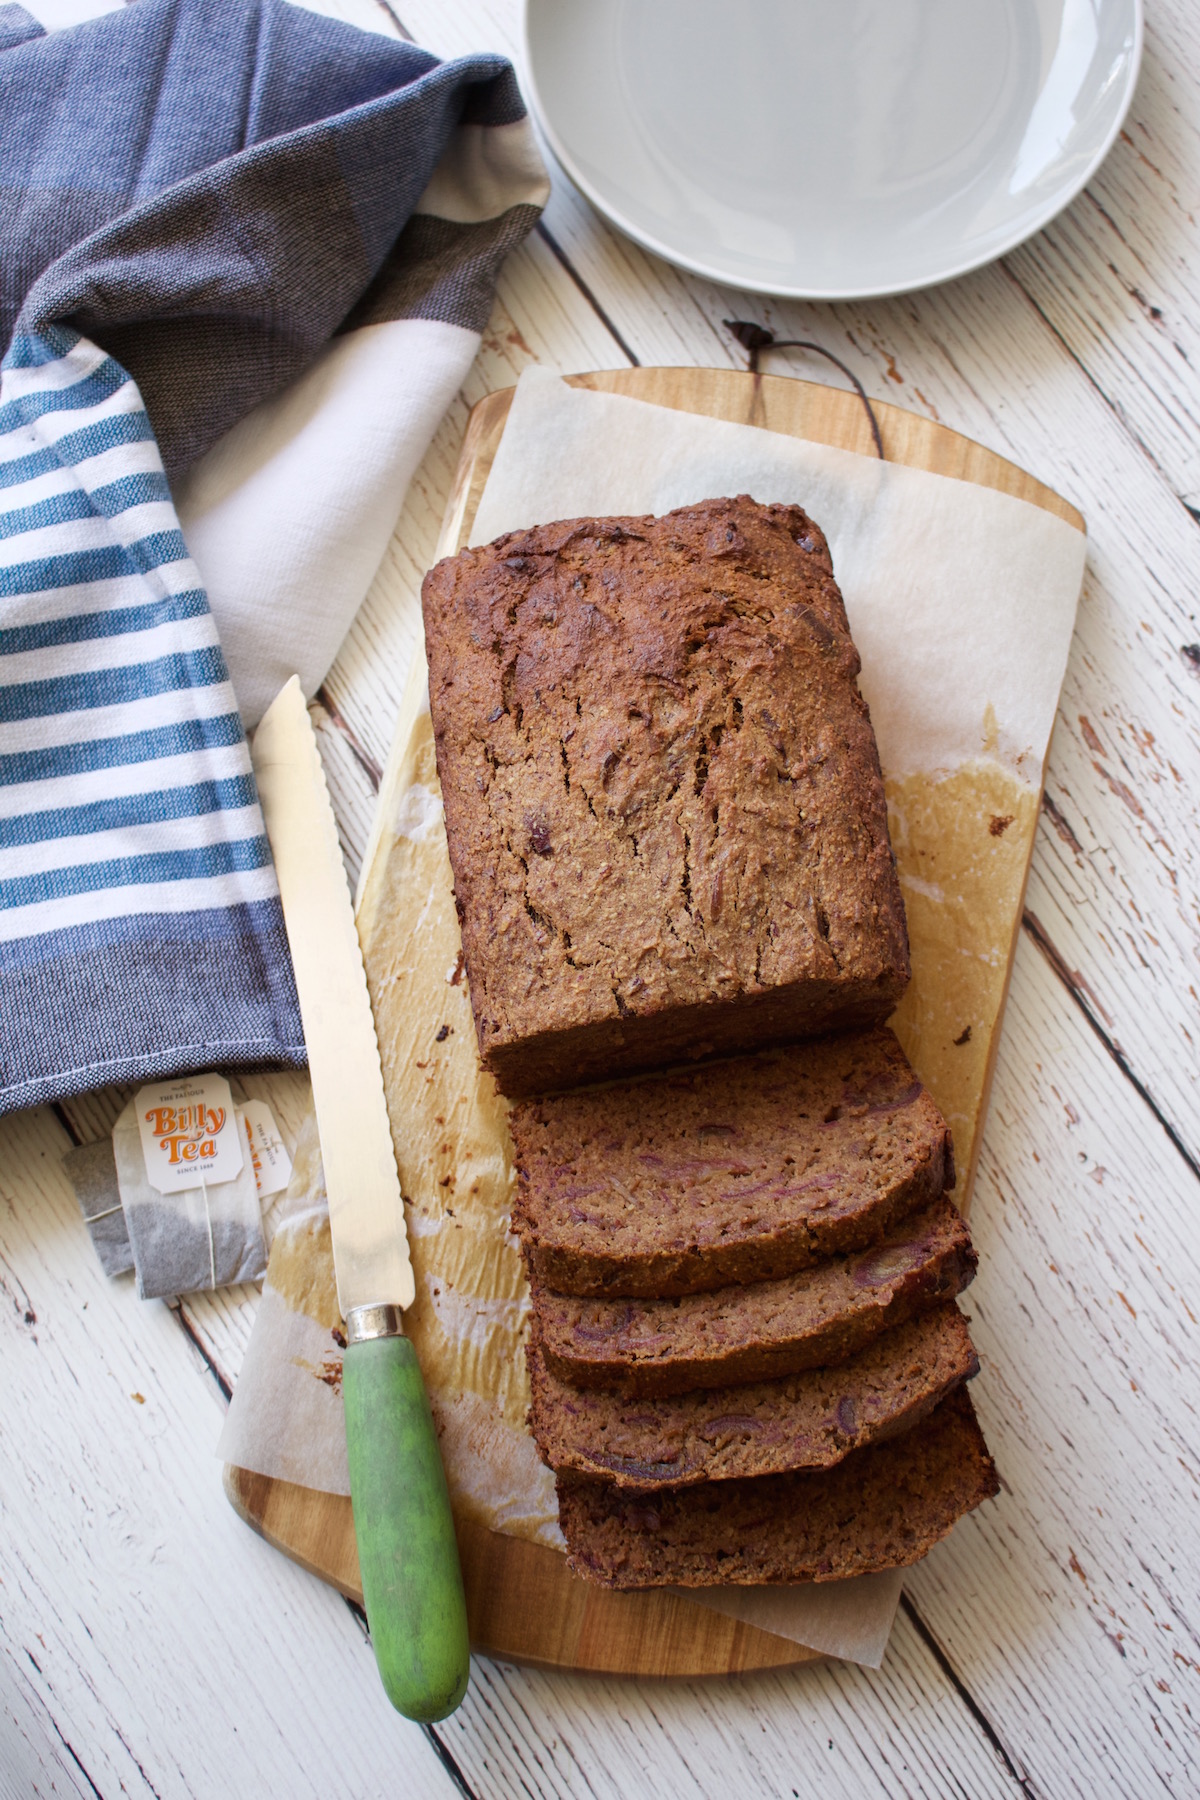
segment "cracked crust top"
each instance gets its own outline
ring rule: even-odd
[[[687,1056],[734,1049],[887,1016],[908,982],[907,940],[874,735],[856,680],[859,664],[823,534],[799,507],[762,505],[745,497],[704,502],[660,517],[568,521],[516,533],[438,564],[423,587],[432,712],[464,951],[483,1060],[510,1093],[534,1092]]]

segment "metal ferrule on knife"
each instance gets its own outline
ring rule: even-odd
[[[379,1338],[403,1336],[402,1312],[399,1307],[391,1303],[382,1302],[366,1304],[350,1308],[345,1319],[347,1345]]]

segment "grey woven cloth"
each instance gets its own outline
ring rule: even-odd
[[[475,221],[412,216],[455,132],[464,124],[493,128],[521,121],[525,112],[509,64],[490,53],[443,63],[413,44],[378,36],[276,0],[142,0],[51,36],[17,5],[0,10],[0,196],[0,337],[35,338],[55,326],[73,329],[104,349],[138,384],[169,476],[178,475],[256,404],[294,379],[338,330],[405,317],[433,318],[479,331],[486,322],[501,256],[529,229],[537,209]]]

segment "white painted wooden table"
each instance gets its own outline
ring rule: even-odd
[[[478,1660],[460,1713],[428,1732],[390,1713],[358,1615],[251,1535],[225,1505],[212,1447],[253,1319],[255,1291],[232,1290],[169,1310],[102,1278],[58,1160],[72,1141],[99,1135],[120,1105],[116,1092],[0,1120],[0,1788],[2,1796],[563,1796],[1183,1795],[1200,1793],[1200,1105],[1200,241],[1200,20],[1193,0],[1151,0],[1145,68],[1128,128],[1088,193],[1033,243],[968,281],[898,300],[830,307],[767,303],[680,274],[607,230],[559,175],[543,226],[508,264],[479,362],[416,479],[386,564],[324,688],[323,743],[355,874],[414,635],[414,598],[432,549],[469,404],[537,359],[565,370],[640,362],[742,365],[721,319],[745,316],[823,343],[853,366],[870,392],[944,420],[1019,462],[1074,500],[1090,524],[1089,573],[1056,736],[972,1221],[983,1263],[968,1300],[985,1365],[976,1398],[1006,1487],[912,1574],[884,1668],[877,1675],[834,1664],[723,1684],[664,1686],[548,1676]],[[516,48],[517,0],[402,0],[403,29],[437,52]],[[397,29],[375,0],[324,0],[369,29]],[[278,1076],[257,1083],[294,1125],[303,1083]],[[794,354],[763,365],[827,378]]]

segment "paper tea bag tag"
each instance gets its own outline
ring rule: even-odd
[[[270,1108],[265,1101],[252,1099],[244,1102],[240,1109],[247,1128],[251,1157],[259,1198],[264,1199],[285,1189],[291,1176],[292,1164]]]
[[[170,1193],[233,1181],[242,1170],[244,1141],[227,1080],[215,1072],[150,1084],[140,1089],[135,1098],[138,1123],[148,1182],[161,1193]]]

